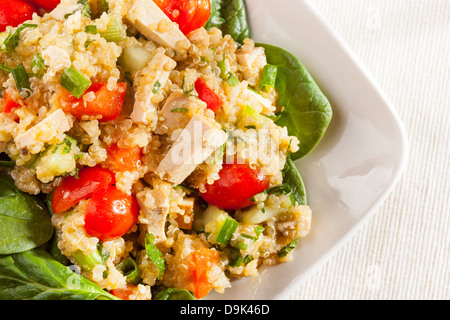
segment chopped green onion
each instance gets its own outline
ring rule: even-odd
[[[141,273],[140,269],[136,262],[130,257],[128,257],[115,266],[120,271],[126,276],[127,280],[127,282],[136,285],[140,283],[141,281],[141,276],[140,278]]]
[[[21,93],[25,91],[27,93],[27,97],[31,95],[30,87],[30,83],[28,74],[24,66],[22,64],[11,70],[11,72],[15,81],[17,89],[21,92]]]
[[[258,238],[262,232],[263,232],[265,228],[264,227],[260,225],[256,225],[254,228],[255,232],[257,236]]]
[[[97,32],[97,26],[95,25],[88,25],[86,26],[85,27],[85,31],[86,33],[95,34],[93,35],[97,34],[98,30]]]
[[[36,53],[33,58],[31,62],[31,70],[34,75],[38,78],[40,78],[44,75],[45,71],[45,65],[44,60],[41,55],[40,53]]]
[[[146,233],[145,238],[145,247],[146,253],[149,259],[154,263],[157,268],[159,272],[158,279],[161,279],[165,269],[166,263],[165,259],[162,256],[162,254],[153,242],[156,240],[155,236],[151,233]]]
[[[240,82],[238,78],[233,74],[230,71],[227,81],[228,85],[232,86],[233,87],[237,86]]]
[[[154,87],[153,87],[152,91],[154,94],[158,94],[161,87],[161,83],[157,80],[155,83]]]
[[[7,37],[4,41],[2,46],[4,45],[7,52],[11,55],[14,51],[17,46],[18,46],[20,34],[24,29],[29,28],[35,28],[38,26],[35,24],[22,24],[21,26],[16,29],[14,33],[10,31],[8,36]]]
[[[218,234],[216,239],[214,240],[218,243],[222,245],[228,245],[234,232],[236,231],[239,225],[239,223],[235,220],[231,218],[227,218],[224,223]]]
[[[288,253],[292,251],[297,245],[299,240],[299,238],[297,238],[285,246],[277,253],[278,257],[282,258],[288,255]]]
[[[225,62],[226,56],[225,58],[225,53],[223,53],[223,58],[222,60],[218,62],[218,66],[221,72],[221,78],[225,80],[226,78],[227,80],[227,71]]]
[[[157,293],[152,299],[155,300],[196,300],[195,296],[190,292],[184,289],[170,288],[164,290]]]
[[[96,266],[100,264],[102,264],[103,260],[101,255],[99,251],[97,250],[96,250],[92,253],[87,255],[81,251],[77,251],[72,254],[73,257],[82,270],[88,272],[92,271],[92,269]]]
[[[266,91],[275,87],[276,80],[277,74],[277,66],[268,64],[264,67],[260,83],[260,88],[262,91]]]
[[[186,108],[175,108],[170,111],[172,112],[184,112],[186,113],[190,111]]]
[[[5,66],[7,65],[0,64],[0,70],[4,71],[6,73],[10,73],[12,70],[12,68]]]
[[[108,24],[105,32],[100,32],[100,34],[106,41],[111,42],[118,42],[123,41],[126,37],[122,31],[122,23],[117,19],[113,17]]]
[[[82,74],[72,67],[66,69],[62,72],[60,81],[61,85],[65,88],[74,96],[78,99],[82,97],[85,92],[92,84],[92,82]]]
[[[88,48],[91,42],[92,44],[93,40],[91,39],[87,39],[84,45],[85,48]]]

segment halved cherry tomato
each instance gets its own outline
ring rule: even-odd
[[[62,1],[58,0],[31,0],[31,2],[44,9],[50,11],[54,9]]]
[[[99,238],[100,241],[110,240],[122,236],[130,230],[136,223],[138,218],[139,208],[136,199],[132,196],[119,190],[114,186],[110,185],[96,191],[89,200],[85,213],[85,231],[91,236]]]
[[[216,113],[220,108],[222,108],[224,103],[222,99],[211,89],[208,86],[204,80],[200,78],[198,78],[195,83],[195,90],[197,91],[199,99],[203,101],[207,104],[207,107]]]
[[[17,26],[26,21],[31,19],[34,12],[38,13],[37,12],[37,8],[31,4],[26,1],[18,0],[4,0],[0,2],[0,32],[5,31],[7,26],[17,27]]]
[[[80,201],[88,198],[92,196],[96,190],[115,183],[115,175],[110,171],[98,166],[93,167],[86,167],[80,170],[77,178],[73,176],[69,176],[65,177],[61,184],[54,190],[52,197],[52,210],[55,214],[68,211],[72,207]]]
[[[71,114],[80,120],[84,115],[92,116],[97,116],[101,115],[103,117],[98,121],[107,121],[116,119],[119,115],[122,109],[127,85],[126,83],[117,83],[116,89],[110,92],[107,87],[107,83],[95,83],[88,89],[80,99],[78,99],[69,93],[66,89],[62,88],[60,92],[57,95],[55,102],[60,104],[60,107],[66,112]]]
[[[111,294],[120,299],[125,300],[129,300],[131,295],[133,294],[134,290],[136,287],[135,285],[127,284],[126,288],[124,288],[114,289],[110,290],[110,294]]]
[[[250,200],[251,197],[269,188],[270,184],[269,179],[258,169],[254,169],[246,164],[224,164],[219,174],[219,179],[215,181],[212,185],[206,185],[206,193],[201,193],[201,197],[208,203],[219,207],[226,210],[239,210],[250,206],[254,204],[254,202]]]
[[[214,288],[214,284],[209,281],[210,280],[208,276],[213,265],[217,264],[219,260],[219,255],[217,251],[211,249],[205,248],[195,250],[192,254],[192,258],[189,265],[189,269],[191,273],[192,281],[192,290],[196,298],[200,299],[204,297]]]
[[[141,162],[142,153],[142,149],[140,147],[126,148],[121,148],[116,145],[118,144],[112,144],[106,148],[106,149],[108,155],[108,159],[114,163],[115,169],[122,172],[127,171],[131,171],[137,168]]]
[[[175,0],[153,0],[169,18],[172,21],[177,23],[180,29],[185,35],[205,25],[209,19],[211,12],[211,5],[210,0],[187,0],[183,1]]]

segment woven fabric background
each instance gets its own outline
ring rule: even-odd
[[[450,141],[450,0],[310,0],[343,38],[372,74],[393,104],[404,123],[408,136],[410,151],[409,164],[394,191],[364,227],[338,252],[291,295],[291,299],[338,300],[450,300],[450,187],[449,173]]]

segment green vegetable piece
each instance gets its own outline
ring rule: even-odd
[[[156,294],[153,298],[153,300],[196,300],[195,296],[190,292],[184,289],[168,288]]]
[[[95,25],[89,25],[85,26],[85,32],[87,33],[94,34],[94,35],[98,33],[97,28],[97,26]]]
[[[61,75],[60,84],[65,88],[74,96],[79,99],[82,97],[85,92],[92,84],[92,82],[82,74],[72,67],[69,67],[64,70]]]
[[[291,252],[297,245],[299,241],[299,238],[297,238],[285,246],[281,249],[280,250],[277,254],[279,258],[282,258],[287,256],[289,252]]]
[[[128,257],[115,266],[117,267],[116,268],[124,274],[127,278],[127,282],[132,284],[137,285],[141,282],[141,276],[140,278],[141,273],[140,269],[136,262],[130,257]]]
[[[72,254],[73,257],[82,270],[86,272],[91,272],[95,266],[96,266],[103,263],[103,260],[101,255],[97,248],[94,252],[87,254],[81,251],[77,251],[73,253]]]
[[[165,259],[162,257],[162,253],[159,250],[154,243],[156,239],[154,235],[151,233],[146,233],[145,238],[145,245],[146,253],[150,260],[154,263],[157,268],[159,272],[159,273],[158,279],[161,279],[165,269],[166,263]]]
[[[0,254],[9,254],[21,252],[41,246],[50,240],[53,234],[53,227],[51,223],[51,218],[45,206],[40,200],[28,194],[20,192],[16,187],[11,179],[5,176],[0,175]]]
[[[31,28],[35,28],[38,26],[35,24],[23,24],[17,28],[14,32],[10,31],[8,35],[4,41],[2,45],[3,48],[3,45],[9,55],[13,54],[13,53],[18,45],[19,44],[20,34],[24,29]]]
[[[48,253],[41,248],[35,249],[16,254],[0,256],[0,300],[120,300],[103,290],[97,285],[71,270],[57,261]]]
[[[234,74],[230,73],[228,75],[227,84],[232,87],[233,87],[237,86],[240,82],[239,80]]]
[[[263,69],[263,70],[260,83],[260,88],[261,90],[266,92],[270,89],[274,88],[275,86],[277,75],[277,66],[271,65],[272,64],[267,64]]]
[[[17,89],[22,93],[22,92],[26,92],[27,96],[30,96],[31,94],[30,88],[31,86],[28,74],[25,68],[21,63],[20,65],[15,68],[11,70]]]
[[[280,117],[276,122],[276,124],[283,127],[287,127],[289,134],[297,137],[300,142],[300,150],[291,155],[292,160],[296,160],[308,154],[316,146],[323,136],[332,118],[332,109],[328,100],[306,69],[295,56],[283,49],[267,44],[255,44],[264,48],[268,63],[277,66],[277,74],[275,87],[280,96],[278,101],[279,105],[285,107]]]
[[[307,205],[307,197],[304,183],[302,178],[297,168],[294,163],[290,157],[288,157],[284,168],[282,172],[283,176],[283,184],[289,185],[291,189],[291,193],[290,194],[295,202],[296,202],[300,205]]]
[[[249,106],[245,106],[238,116],[237,122],[237,126],[241,128],[245,128],[249,127],[256,128],[262,128],[266,126],[269,120],[267,117],[265,117],[259,113]]]
[[[123,68],[125,72],[133,73],[142,70],[150,61],[152,56],[150,52],[146,49],[142,47],[129,47],[123,49],[122,53],[118,60],[118,64]]]
[[[31,70],[34,75],[38,78],[40,78],[45,74],[46,68],[44,60],[41,55],[40,53],[36,53],[33,58],[31,62]]]
[[[236,231],[239,225],[239,223],[235,220],[231,218],[227,218],[224,223],[217,236],[215,240],[218,244],[224,245],[228,245],[234,232]]]
[[[211,15],[209,20],[204,27],[208,30],[214,27],[216,27],[222,30],[223,34],[230,34],[235,41],[239,44],[242,44],[245,38],[250,38],[250,28],[247,16],[247,11],[245,3],[245,0],[211,0]]]
[[[110,19],[110,21],[107,26],[106,31],[102,32],[100,32],[100,34],[106,41],[111,42],[120,42],[126,39],[126,35],[124,31],[123,33],[122,26],[123,28],[123,23],[116,18],[114,17]]]

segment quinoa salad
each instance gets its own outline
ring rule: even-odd
[[[287,95],[278,86],[283,70],[268,58],[274,47],[256,44],[250,37],[238,37],[226,32],[223,22],[213,25],[223,13],[214,1],[199,0],[191,11],[176,1],[146,0],[53,0],[44,5],[36,1],[34,11],[19,24],[7,26],[0,36],[0,80],[2,84],[0,108],[0,193],[22,197],[45,213],[31,218],[36,225],[16,229],[31,229],[26,237],[35,237],[34,246],[23,242],[12,224],[0,228],[0,276],[8,263],[18,265],[17,255],[26,255],[30,264],[48,259],[92,286],[89,298],[103,296],[127,300],[203,299],[213,292],[223,293],[239,277],[258,277],[261,269],[291,261],[296,247],[311,229],[312,212],[306,201],[303,183],[293,161],[302,149],[303,137],[288,127],[293,115],[283,122],[282,113],[290,110],[283,98]],[[1,299],[57,299],[46,291],[23,296],[6,294]],[[0,216],[10,215],[9,206],[0,204]],[[69,283],[72,276],[68,273],[63,282]],[[14,281],[17,291],[22,284]]]

